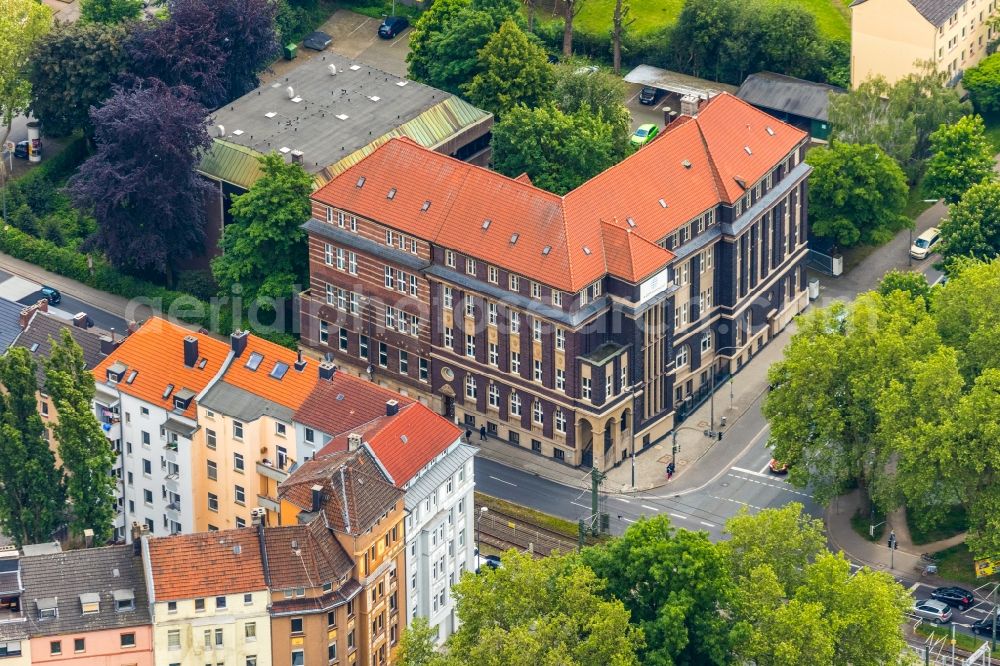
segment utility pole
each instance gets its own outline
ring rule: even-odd
[[[891,530],[888,541],[888,546],[890,550],[890,569],[894,569],[894,551],[898,546],[896,536],[894,530]]]
[[[1000,585],[1000,583],[994,585],[993,596],[993,604],[994,602],[992,621],[992,629],[991,652],[996,650],[997,646],[997,615],[998,611],[997,604],[997,590]]]
[[[591,471],[592,492],[591,496],[592,520],[591,530],[593,535],[596,536],[600,533],[601,519],[599,507],[599,485],[605,479],[605,474],[593,467]]]

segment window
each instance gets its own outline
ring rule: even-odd
[[[293,617],[290,621],[290,627],[292,633],[303,633],[303,618],[299,617]]]
[[[539,318],[535,317],[532,321],[533,335],[533,341],[541,341],[542,337],[542,322]]]
[[[218,480],[217,462],[209,460],[207,462],[207,475],[210,480]]]
[[[592,382],[590,378],[584,377],[581,380],[581,397],[585,399],[590,399],[592,395]]]
[[[538,399],[533,402],[532,413],[532,419],[535,424],[539,425],[543,425],[544,421],[544,415],[542,405]]]
[[[151,490],[144,489],[144,503],[148,505],[152,505],[153,501],[153,495]]]
[[[520,367],[520,353],[515,351],[510,351],[510,372],[515,374],[519,373]]]
[[[177,612],[177,605],[176,601],[172,601],[167,603],[167,612],[172,614]]]
[[[499,272],[496,266],[490,265],[488,268],[488,280],[490,283],[497,284],[498,282],[498,274]]]
[[[565,370],[561,368],[557,368],[555,371],[555,388],[561,391],[565,391]]]
[[[337,269],[343,271],[345,267],[346,263],[346,256],[344,248],[337,248],[336,252],[337,260]]]
[[[453,289],[448,286],[443,286],[443,295],[444,307],[449,309],[453,308]]]
[[[388,266],[384,266],[384,283],[385,287],[389,289],[393,289],[394,285],[394,269]]]
[[[382,367],[387,367],[388,359],[388,354],[387,347],[386,343],[379,342],[379,365]]]
[[[470,275],[476,275],[477,269],[476,260],[471,258],[466,258],[466,273]]]
[[[347,644],[349,650],[355,648],[355,630],[352,629],[347,636]],[[349,608],[349,616],[354,614],[352,610],[353,602],[348,602]]]
[[[170,629],[167,633],[167,645],[168,649],[173,650],[180,649],[180,629]]]
[[[445,262],[448,267],[455,268],[456,266],[456,257],[454,252],[450,250],[445,250]]]
[[[257,666],[257,655],[247,655],[245,661],[245,666]],[[173,666],[175,665],[170,665]]]
[[[521,399],[519,395],[516,391],[512,391],[510,397],[510,412],[511,416],[521,416]]]
[[[219,648],[224,646],[224,636],[222,628],[215,628],[215,647]]]
[[[234,485],[234,494],[236,503],[241,505],[245,505],[245,488],[239,485]]]
[[[465,315],[468,317],[474,317],[474,298],[472,294],[467,293],[464,297],[465,309]]]
[[[498,365],[498,343],[489,342],[488,345],[488,363],[495,367]]]
[[[57,641],[50,641],[50,655],[61,655],[61,641],[55,640]]]
[[[557,432],[564,433],[566,432],[566,420],[565,415],[561,408],[557,408],[554,412],[554,419],[555,429]]]
[[[245,471],[245,461],[243,455],[239,453],[234,453],[234,470],[241,473]]]
[[[247,622],[244,626],[245,641],[252,642],[256,640],[256,626],[255,622]]]
[[[151,461],[148,459],[142,459],[143,475],[150,476],[151,474]]]
[[[135,633],[130,632],[120,634],[120,648],[126,649],[127,648],[133,648],[136,646],[136,642]]]
[[[621,364],[620,371],[620,390],[623,391],[629,388],[628,383],[628,364],[623,357]]]
[[[612,373],[607,373],[605,379],[605,394],[606,398],[612,396],[614,392],[614,379]]]
[[[539,382],[543,382],[543,376],[542,361],[539,359],[535,359],[533,362],[533,377],[534,381]]]
[[[243,440],[244,431],[242,422],[238,421],[233,421],[233,437],[238,440]]]
[[[253,597],[251,593],[245,593],[243,596],[243,601],[244,605],[252,605],[253,601]]]
[[[467,375],[465,384],[466,388],[466,396],[471,399],[475,399],[477,396],[477,389],[476,380],[473,375]]]
[[[329,327],[327,322],[321,320],[320,322],[319,339],[322,344],[328,344],[329,336]]]
[[[206,442],[207,448],[214,450],[217,446],[217,439],[215,431],[211,429],[206,429]]]
[[[143,446],[150,446],[150,434],[145,431],[141,431],[141,441]]]
[[[557,290],[552,290],[551,295],[552,304],[555,306],[562,307],[562,292]]]
[[[423,358],[419,358],[419,372],[418,377],[420,381],[427,382],[429,379],[429,364],[427,359]]]
[[[339,327],[339,347],[340,351],[348,351],[348,330],[343,327]]]
[[[558,350],[565,350],[565,330],[557,327],[555,330],[555,348]]]
[[[444,346],[450,349],[454,347],[453,329],[449,327],[444,327]]]
[[[219,507],[218,500],[218,496],[213,493],[208,493],[208,507],[210,511],[217,512]],[[198,602],[199,600],[196,600],[196,610],[203,610],[204,600],[200,600],[202,604],[202,609],[197,609]]]
[[[466,334],[466,339],[466,351],[465,349],[466,356],[473,357],[475,356],[475,336]]]
[[[409,292],[411,296],[418,296],[418,283],[416,275],[409,275]]]
[[[348,255],[348,272],[353,275],[357,275],[357,254],[351,250]]]
[[[685,345],[680,348],[677,353],[675,360],[675,368],[680,369],[684,367],[688,364],[688,347]]]
[[[74,638],[74,652],[80,653],[85,651],[85,638]]]
[[[532,298],[539,299],[541,298],[541,286],[539,283],[531,281],[530,286],[530,290]]]
[[[700,348],[702,352],[708,351],[712,345],[712,336],[710,331],[705,331],[701,337]]]
[[[328,661],[332,662],[337,659],[337,643],[329,643],[328,646]]]
[[[329,305],[334,305],[335,301],[335,293],[333,285],[329,284],[325,284],[326,302]]]
[[[498,307],[496,303],[489,302],[487,307],[488,315],[488,324],[492,326],[496,326],[497,322],[498,314]]]
[[[304,650],[293,650],[291,654],[291,666],[304,666]]]
[[[359,336],[359,357],[365,359],[369,359],[369,340],[368,336],[363,334]]]
[[[511,334],[515,334],[519,332],[520,324],[520,320],[519,313],[515,311],[509,311],[509,331]]]

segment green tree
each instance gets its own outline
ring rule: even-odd
[[[906,293],[912,298],[922,298],[926,304],[930,304],[931,289],[923,273],[915,271],[907,271],[891,270],[885,274],[879,283],[878,292],[883,296],[888,296],[895,291],[902,291]]]
[[[632,524],[623,535],[606,544],[586,549],[582,557],[598,577],[607,581],[606,597],[621,600],[631,615],[631,622],[639,627],[646,638],[646,649],[638,654],[643,664],[729,664],[730,639],[729,624],[719,613],[719,608],[727,603],[731,590],[731,581],[723,554],[708,539],[705,533],[674,529],[666,516],[661,515]]]
[[[500,117],[514,106],[524,105],[530,108],[543,104],[551,99],[554,75],[543,48],[529,39],[513,19],[508,18],[478,53],[480,70],[464,88],[470,102]]]
[[[81,0],[80,13],[80,19],[85,23],[119,24],[131,20],[137,19],[142,15],[143,9],[142,0]]]
[[[401,666],[431,666],[444,662],[444,658],[436,651],[435,644],[436,630],[431,629],[426,618],[422,617],[415,617],[408,627],[402,633],[396,655],[397,663]]]
[[[45,362],[45,389],[54,402],[59,416],[55,431],[60,459],[67,475],[66,494],[72,505],[71,531],[80,536],[86,528],[92,529],[98,544],[111,540],[115,510],[115,477],[111,475],[116,456],[91,410],[95,392],[93,377],[86,367],[82,350],[65,328],[58,341],[53,341],[50,356]]]
[[[930,135],[932,155],[928,161],[923,186],[928,195],[943,199],[952,204],[956,203],[971,186],[986,180],[995,180],[993,148],[985,134],[985,125],[980,115],[964,116],[951,125],[943,125]]]
[[[63,136],[82,128],[88,135],[93,131],[88,111],[91,106],[98,106],[113,94],[112,88],[125,66],[124,48],[123,44],[126,32],[122,26],[84,23],[67,23],[58,25],[36,43],[29,65],[28,75],[32,92],[30,108],[32,114],[42,122],[46,135]]]
[[[0,137],[0,146],[6,142],[10,133],[14,117],[23,113],[28,109],[31,99],[31,85],[26,73],[33,45],[51,28],[51,9],[36,0],[0,0],[0,55],[0,108],[0,120],[3,128]],[[4,182],[6,175],[6,163],[0,159],[0,185]]]
[[[224,254],[212,261],[213,274],[223,293],[229,293],[233,285],[242,285],[244,299],[248,306],[257,299],[262,299],[260,304],[269,310],[268,299],[290,298],[296,286],[304,284],[308,276],[308,250],[302,225],[309,219],[311,212],[309,197],[312,191],[312,177],[297,164],[285,162],[280,154],[273,153],[258,157],[263,175],[246,194],[234,197],[231,209],[233,223],[227,226],[221,245]]]
[[[485,570],[478,575],[466,575],[452,589],[460,622],[459,628],[448,641],[447,653],[451,663],[467,666],[534,666],[538,664],[573,666],[627,666],[639,664],[635,651],[644,647],[643,632],[629,625],[629,613],[620,601],[603,599],[604,583],[575,555],[555,555],[537,560],[526,554],[509,551],[502,556],[502,567]]]
[[[969,188],[951,208],[948,217],[940,224],[942,242],[940,251],[947,265],[962,257],[966,257],[988,261],[1000,254],[1000,183],[991,180],[976,184]]]
[[[895,161],[875,145],[864,145],[836,142],[829,147],[816,148],[808,153],[807,160],[814,170],[810,180],[810,214],[813,234],[830,238],[842,248],[861,244],[876,245],[887,242],[897,231],[912,223],[902,214],[907,198],[906,176]]]
[[[741,11],[739,3],[734,0],[686,0],[667,40],[670,47],[672,66],[695,76],[722,80],[723,75],[722,62],[729,46],[728,39],[734,25],[738,24]]]
[[[63,503],[63,480],[55,465],[55,459],[44,436],[45,429],[37,410],[37,384],[35,363],[27,349],[15,347],[10,349],[0,360],[0,382],[6,390],[0,397],[0,460],[5,461],[0,467],[0,529],[18,545],[48,541],[62,522]]]
[[[576,62],[571,61],[557,67],[554,94],[555,106],[565,114],[589,113],[611,125],[614,144],[619,150],[619,159],[624,157],[630,149],[629,138],[632,131],[630,114],[622,102],[626,96],[626,87],[622,79],[603,70],[587,73],[578,72],[579,68]]]
[[[586,113],[568,115],[551,106],[532,109],[520,107],[511,110],[494,127],[492,145],[494,166],[496,170],[513,178],[526,172],[536,186],[558,194],[564,194],[614,164],[621,148],[615,145],[611,125]]]
[[[980,61],[978,65],[965,70],[962,79],[963,88],[968,91],[975,108],[981,113],[990,113],[1000,111],[1000,53],[994,53]]]

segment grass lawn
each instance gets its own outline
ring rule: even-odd
[[[475,495],[475,502],[477,507],[484,506],[530,523],[553,531],[563,535],[575,542],[578,538],[578,527],[577,523],[553,516],[519,505],[478,492]]]
[[[952,633],[952,628],[945,626],[935,626],[925,622],[916,627],[915,633],[921,636],[939,639],[943,638],[947,639],[945,645],[949,646]],[[977,650],[986,639],[984,637],[972,636],[961,632],[955,631],[955,643],[956,647],[971,653]],[[992,657],[1000,656],[1000,650],[993,651]],[[950,647],[948,649],[950,653]]]
[[[996,575],[988,577],[976,578],[974,567],[974,559],[964,542],[935,554],[938,558],[938,576],[944,579],[964,583],[971,586],[980,585],[987,582],[995,582],[1000,581],[1000,576]]]
[[[645,34],[674,23],[684,4],[684,0],[630,0],[631,9],[630,17],[636,19],[631,28],[636,34]],[[842,0],[793,0],[815,15],[820,32],[829,38],[850,39],[850,21],[846,3]],[[582,8],[574,21],[575,27],[591,34],[607,34],[610,29],[616,0],[584,0]]]
[[[921,183],[918,183],[909,189],[908,198],[903,213],[910,219],[914,220],[922,213],[933,205],[933,202],[925,202],[924,199],[928,198],[922,191]]]
[[[874,519],[877,523],[881,523],[874,529],[874,537],[872,537],[870,531],[872,516],[868,513],[863,513],[859,510],[851,517],[851,523],[852,527],[857,534],[867,540],[875,542],[881,541],[885,525],[884,520],[884,516],[876,515]]]
[[[968,521],[965,509],[960,506],[955,506],[940,523],[928,528],[919,525],[910,512],[907,513],[907,522],[911,535],[914,545],[921,545],[949,538],[968,530]]]

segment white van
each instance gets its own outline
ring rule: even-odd
[[[933,227],[921,233],[913,243],[910,249],[910,256],[916,259],[923,259],[932,253],[933,249],[940,241],[940,232],[938,228]]]

